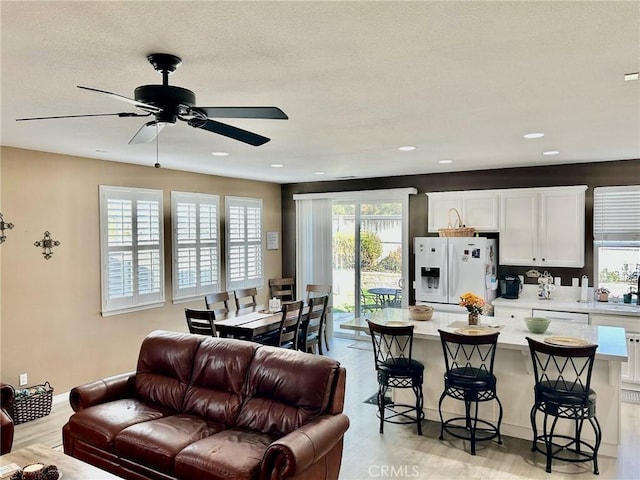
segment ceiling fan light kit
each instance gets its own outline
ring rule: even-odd
[[[263,145],[271,139],[261,135],[213,120],[211,118],[284,119],[289,118],[279,107],[196,107],[196,97],[193,91],[181,87],[169,85],[168,78],[182,63],[182,59],[172,54],[160,53],[149,54],[147,58],[156,71],[162,74],[163,80],[161,85],[141,85],[134,90],[134,98],[130,98],[110,92],[82,86],[78,88],[102,94],[133,105],[145,113],[122,112],[118,113],[21,118],[16,121],[105,116],[131,117],[155,115],[155,120],[145,123],[130,140],[129,144],[147,143],[153,141],[161,129],[180,120],[192,127],[218,134],[255,146]]]

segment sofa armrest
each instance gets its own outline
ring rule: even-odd
[[[269,445],[264,455],[261,468],[261,478],[286,478],[298,475],[306,470],[329,453],[334,446],[341,441],[350,424],[347,416],[343,414],[336,415],[322,415]]]
[[[91,406],[123,398],[127,398],[132,396],[134,391],[134,386],[135,372],[130,372],[99,380],[73,388],[70,393],[69,400],[72,408],[76,413]]]

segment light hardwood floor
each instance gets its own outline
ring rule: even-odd
[[[372,354],[369,343],[334,337],[328,355],[339,360],[347,369],[345,413],[350,417],[351,425],[345,436],[344,449],[340,478],[344,480],[359,480],[371,478],[454,479],[462,478],[479,479],[620,479],[640,479],[640,405],[622,403],[622,438],[618,458],[599,456],[600,476],[593,476],[591,463],[573,464],[554,462],[552,475],[545,473],[543,456],[530,451],[530,441],[507,437],[503,437],[503,445],[487,442],[478,444],[476,457],[469,454],[469,446],[461,440],[438,441],[439,424],[429,421],[423,423],[423,437],[417,436],[414,425],[385,425],[385,434],[379,435],[376,406],[362,403],[376,392],[377,387]],[[67,402],[54,405],[50,416],[16,426],[14,449],[33,443],[41,443],[53,447],[62,444],[61,429],[72,412]]]

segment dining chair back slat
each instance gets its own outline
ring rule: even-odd
[[[279,326],[278,335],[278,341],[277,345],[285,348],[296,349],[298,344],[298,337],[303,311],[303,301],[296,301],[294,302],[283,304],[282,318]]]
[[[198,310],[185,308],[185,315],[188,328],[190,333],[211,336],[217,336],[215,325],[215,312],[211,310]]]
[[[294,278],[274,278],[269,280],[270,294],[271,298],[277,298],[283,301],[295,301],[295,282]]]
[[[235,291],[234,295],[236,307],[239,311],[242,308],[254,307],[257,306],[256,300],[257,292],[257,288],[249,288],[245,289],[240,289]]]
[[[229,308],[228,304],[229,300],[229,296],[228,292],[220,292],[218,293],[208,294],[204,297],[206,309],[214,311],[216,313],[229,313]]]

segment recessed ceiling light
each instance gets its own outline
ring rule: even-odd
[[[438,163],[443,164],[449,164],[453,163],[453,160],[449,159],[441,159],[443,160],[438,160]]]
[[[542,152],[542,155],[549,156],[558,155],[560,152],[556,150],[549,150],[551,151],[546,151]]]
[[[314,175],[325,175],[325,172],[321,171],[318,171],[314,172]]]
[[[230,154],[227,152],[212,152],[211,155],[216,156],[227,156]]]
[[[638,72],[634,72],[636,73],[628,73],[624,75],[624,81],[631,81],[638,80],[640,77],[640,73]]]
[[[273,168],[280,168],[284,167],[284,164],[275,163],[270,165]]]
[[[529,139],[534,139],[544,137],[544,133],[534,132],[535,133],[530,133],[523,135],[524,138]]]
[[[412,151],[416,149],[416,147],[414,146],[402,146],[398,147],[398,150],[403,151]]]

